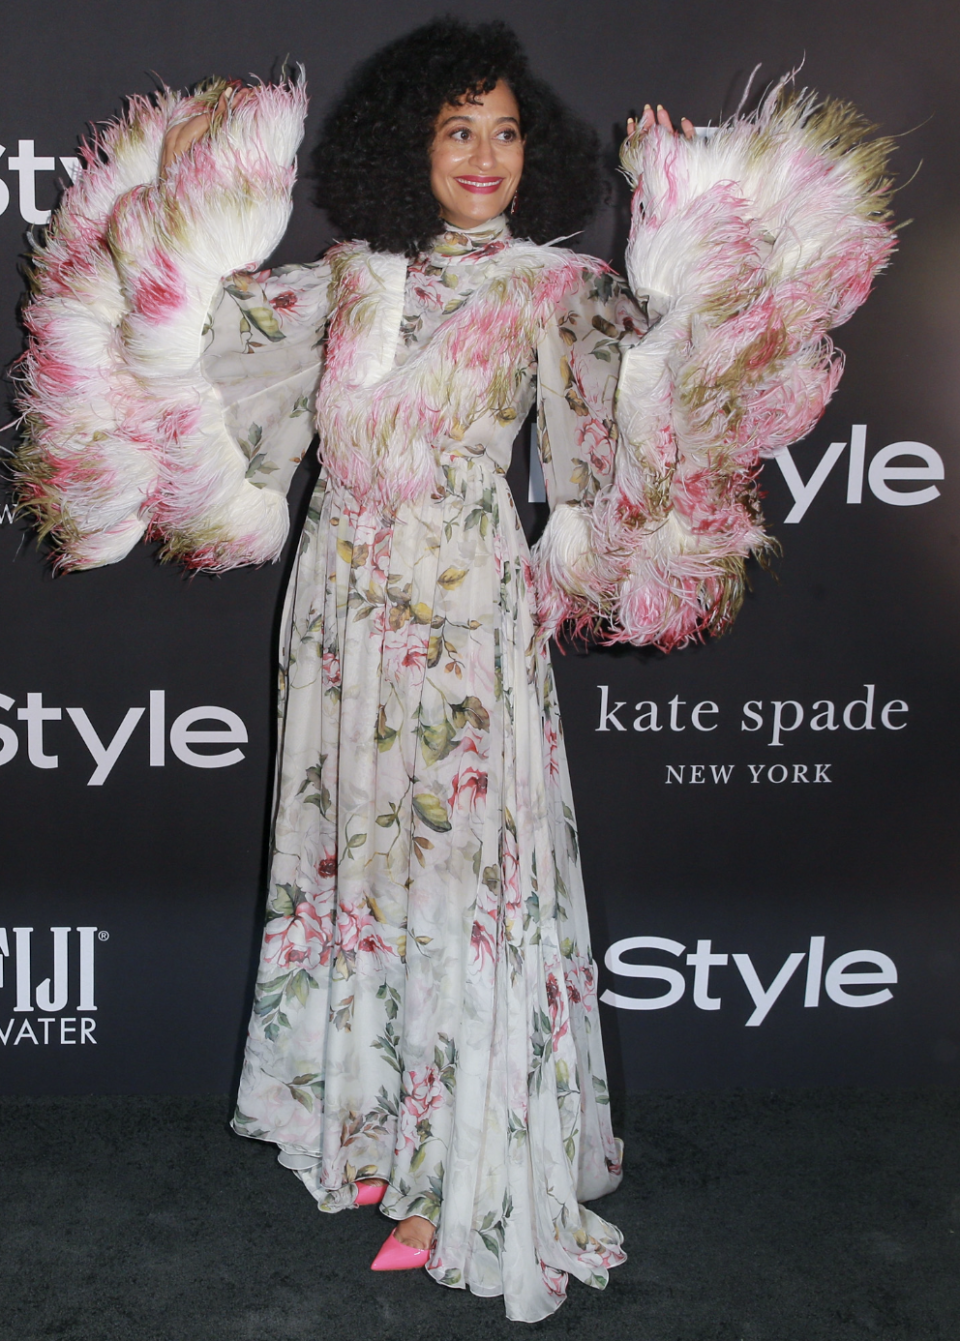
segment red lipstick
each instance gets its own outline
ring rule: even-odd
[[[492,177],[472,176],[470,177],[459,177],[455,179],[462,188],[477,194],[493,194],[502,184],[504,178]]]

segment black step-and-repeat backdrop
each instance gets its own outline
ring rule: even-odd
[[[899,140],[901,250],[867,306],[839,336],[849,360],[839,394],[811,439],[765,469],[766,510],[785,552],[773,576],[759,572],[736,629],[724,639],[669,655],[624,649],[556,657],[581,829],[612,1081],[633,1090],[742,1085],[956,1083],[960,1077],[960,919],[957,884],[958,459],[960,304],[958,143],[960,22],[954,5],[921,0],[906,13],[892,0],[729,0],[647,5],[520,0],[511,8],[477,0],[470,15],[510,19],[546,75],[601,132],[612,153],[623,116],[649,99],[703,124],[734,108],[755,63],[766,80],[803,61],[802,82],[852,102]],[[146,547],[117,567],[54,580],[34,542],[7,508],[0,513],[0,814],[0,1088],[23,1093],[227,1091],[236,1071],[261,913],[273,712],[273,650],[283,566],[193,579],[157,563]],[[213,71],[270,77],[287,57],[305,63],[312,95],[310,133],[351,66],[382,42],[447,7],[411,2],[185,4],[53,1],[4,15],[0,100],[0,359],[17,355],[18,255],[76,169],[76,142],[86,123],[114,115],[124,93],[150,89],[154,76],[182,87]],[[280,260],[313,259],[330,238],[303,182]],[[625,203],[615,194],[582,246],[621,264]],[[526,481],[526,444],[513,475],[532,522],[538,484]]]

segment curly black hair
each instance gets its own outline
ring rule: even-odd
[[[501,79],[508,84],[518,103],[525,144],[524,171],[511,224],[512,234],[541,243],[578,231],[590,218],[601,198],[602,183],[597,132],[577,117],[532,70],[517,36],[500,21],[471,25],[449,17],[435,20],[384,47],[357,68],[325,122],[313,157],[317,204],[326,210],[332,225],[346,237],[365,239],[374,250],[417,256],[439,231],[439,206],[431,191],[429,152],[441,107],[490,92]]]

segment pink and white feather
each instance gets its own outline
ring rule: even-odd
[[[220,398],[199,372],[203,325],[223,275],[258,266],[277,244],[286,225],[307,98],[301,86],[285,85],[233,90],[228,113],[158,180],[160,148],[168,127],[212,106],[225,86],[221,80],[199,97],[182,98],[165,90],[152,100],[133,98],[123,119],[110,125],[81,151],[85,168],[67,193],[34,257],[34,292],[24,318],[31,338],[20,368],[20,400],[26,431],[17,464],[20,497],[58,547],[60,567],[81,568],[118,561],[146,533],[163,536],[165,552],[200,567],[220,568],[277,557],[289,526],[285,501],[245,480],[247,460],[225,428]]]
[[[745,558],[762,557],[774,544],[764,532],[756,482],[761,461],[804,437],[819,419],[839,380],[843,363],[827,334],[861,305],[894,248],[885,165],[891,142],[867,137],[870,129],[851,108],[792,91],[784,80],[767,95],[757,112],[690,141],[657,127],[626,140],[620,160],[635,189],[627,268],[632,290],[659,318],[645,337],[624,349],[617,403],[619,437],[614,478],[579,520],[575,538],[568,519],[555,513],[540,544],[541,609],[550,632],[560,615],[577,626],[589,621],[604,639],[670,648],[723,629],[735,615],[743,596]],[[596,579],[587,591],[584,572]]]
[[[426,345],[397,367],[393,364],[402,308],[406,267],[404,257],[372,253],[365,243],[349,242],[329,250],[335,297],[329,322],[324,373],[317,396],[317,423],[322,461],[331,477],[360,497],[374,498],[387,509],[426,497],[441,483],[436,452],[463,439],[466,429],[485,416],[513,415],[517,369],[526,363],[544,325],[561,301],[580,281],[585,268],[603,269],[602,263],[562,250],[517,241],[478,263],[476,285],[469,302],[444,321]]]

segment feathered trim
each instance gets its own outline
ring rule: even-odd
[[[852,108],[791,90],[784,80],[769,93],[756,113],[689,142],[659,127],[626,140],[620,159],[636,189],[626,263],[632,290],[660,316],[646,336],[625,349],[617,400],[618,443],[613,483],[600,493],[572,537],[569,519],[556,512],[541,542],[542,605],[546,631],[555,632],[559,615],[578,627],[590,623],[605,641],[676,647],[728,626],[743,600],[745,560],[750,553],[762,559],[775,544],[764,532],[755,481],[762,461],[805,436],[821,416],[840,378],[843,363],[826,332],[847,320],[864,300],[895,245],[889,222],[890,183],[884,174],[891,141],[865,138],[870,129]]]
[[[83,169],[33,253],[30,301],[24,314],[30,342],[18,370],[25,436],[16,464],[20,499],[58,549],[57,566],[71,570],[116,562],[145,534],[162,536],[164,557],[180,557],[192,566],[218,569],[277,557],[289,526],[285,500],[246,481],[247,460],[225,428],[219,397],[200,374],[201,332],[221,278],[235,270],[256,268],[277,244],[286,225],[306,104],[304,88],[290,84],[242,89],[212,80],[199,95],[183,98],[165,89],[152,99],[131,98],[126,114],[81,147]],[[170,126],[215,107],[226,90],[230,108],[158,183],[157,173],[163,137]]]
[[[561,249],[513,240],[477,262],[477,280],[468,303],[443,322],[427,343],[411,352],[403,365],[393,366],[402,313],[406,267],[404,257],[371,252],[366,243],[346,242],[329,250],[335,296],[328,328],[324,375],[317,395],[317,423],[322,461],[330,475],[358,496],[375,498],[387,509],[428,496],[439,484],[437,449],[462,440],[468,428],[486,415],[506,424],[514,418],[518,369],[525,365],[547,319],[567,293],[580,282],[585,269],[606,270],[604,263]]]

